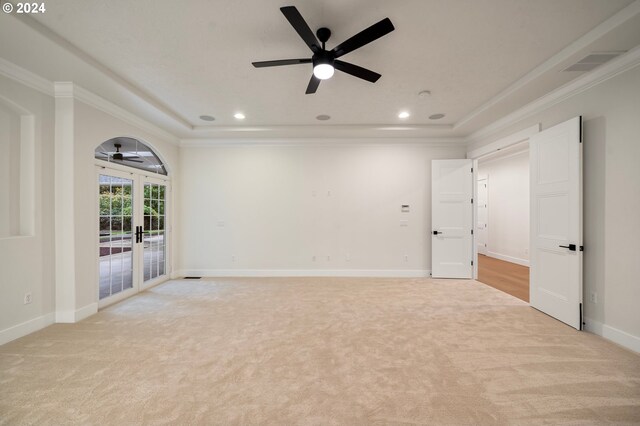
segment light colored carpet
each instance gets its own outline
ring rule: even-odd
[[[171,281],[109,308],[80,323],[69,325],[58,324],[0,347],[0,424],[295,424],[306,425],[369,424],[640,424],[640,356],[588,333],[575,331],[508,295],[473,281],[412,279],[291,278]]]

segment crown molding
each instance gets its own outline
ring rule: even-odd
[[[548,93],[519,109],[471,134],[466,138],[469,143],[477,142],[490,136],[526,118],[539,113],[561,102],[579,94],[637,66],[640,65],[640,45],[626,53],[575,79],[553,91]]]
[[[362,125],[324,124],[322,125],[266,125],[244,126],[198,126],[194,128],[194,139],[272,139],[276,138],[291,139],[307,138],[311,139],[366,138],[378,139],[397,138],[436,138],[441,137],[448,138],[453,126],[449,124],[435,125],[404,125],[388,124]]]
[[[563,62],[587,47],[611,31],[633,18],[640,13],[640,0],[637,0],[615,14],[541,64],[532,70],[502,91],[458,121],[453,125],[453,129],[457,129],[471,121],[479,115],[502,101],[544,74],[552,70]]]
[[[54,96],[54,86],[52,82],[24,68],[18,66],[10,62],[3,58],[0,58],[0,75],[2,75],[26,86],[49,96]]]
[[[143,119],[123,108],[71,82],[52,82],[3,58],[0,58],[0,74],[6,77],[49,96],[60,98],[73,98],[82,102],[151,134],[170,143],[177,144],[179,139],[172,134],[157,126]]]
[[[161,128],[143,119],[123,108],[118,106],[107,100],[77,85],[70,83],[73,87],[72,92],[75,99],[95,108],[125,122],[149,133],[172,144],[176,144],[180,141],[177,137]]]
[[[206,138],[180,139],[180,147],[188,147],[207,148],[233,146],[333,146],[358,145],[427,145],[431,147],[466,147],[467,143],[465,138],[364,138],[337,138],[247,138],[233,139]]]

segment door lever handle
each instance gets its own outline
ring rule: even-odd
[[[433,235],[443,234],[441,233],[443,232],[437,231],[433,231]]]
[[[559,245],[559,247],[564,248],[566,248],[570,250],[571,251],[576,251],[576,245],[574,244],[570,244],[566,246],[564,245]]]

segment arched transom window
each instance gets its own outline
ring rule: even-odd
[[[148,172],[167,176],[166,168],[156,153],[148,146],[142,142],[136,139],[128,137],[116,137],[108,140],[99,145],[95,150],[94,155],[96,159],[140,169]]]

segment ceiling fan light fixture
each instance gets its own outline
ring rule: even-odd
[[[324,51],[320,51],[314,55],[313,60],[313,73],[315,77],[321,80],[325,80],[331,78],[335,72],[334,65],[334,61],[332,57],[330,52]]]
[[[331,78],[334,74],[335,69],[332,65],[324,63],[320,63],[320,64],[315,65],[313,71],[314,76],[318,78],[318,79],[325,80]]]

